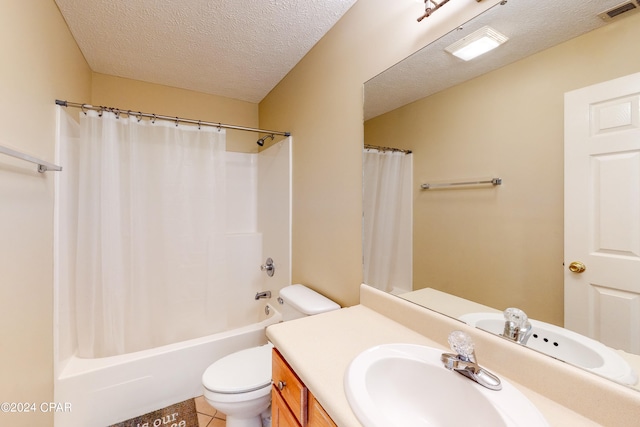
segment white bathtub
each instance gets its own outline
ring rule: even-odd
[[[55,427],[105,427],[203,394],[201,376],[209,365],[223,356],[239,350],[266,343],[265,327],[283,320],[281,314],[270,304],[260,306],[269,308],[269,314],[261,312],[256,323],[241,328],[179,343],[119,356],[96,359],[84,359],[72,357],[56,380],[54,392],[55,402],[68,410],[55,413]]]

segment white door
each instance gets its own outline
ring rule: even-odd
[[[598,340],[611,347],[640,354],[640,73],[573,91],[565,94],[565,194],[564,249],[565,327]]]

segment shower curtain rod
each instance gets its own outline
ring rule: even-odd
[[[381,151],[385,151],[400,152],[407,154],[411,154],[413,152],[410,150],[388,147],[377,146],[368,144],[364,144],[364,148],[367,149],[373,149]]]
[[[186,123],[201,126],[208,126],[220,128],[247,131],[274,135],[291,136],[291,132],[286,132],[267,130],[227,124],[219,123],[183,118],[152,114],[129,110],[123,110],[116,108],[100,106],[93,106],[89,104],[83,104],[60,100],[56,99],[55,104],[66,107],[80,108],[83,110],[104,111],[111,112],[117,115],[124,114],[130,116],[137,117],[139,121],[144,117],[151,119],[153,121],[158,120],[162,120],[175,122],[176,126],[180,123]]]

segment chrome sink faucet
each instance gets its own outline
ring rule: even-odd
[[[532,326],[525,312],[517,308],[508,308],[503,312],[505,320],[504,330],[502,335],[507,338],[524,345],[532,334]]]
[[[492,390],[501,390],[502,386],[499,378],[480,366],[476,361],[474,345],[470,336],[464,332],[460,331],[454,331],[449,334],[448,341],[451,348],[457,354],[447,353],[441,354],[441,360],[446,368],[457,372],[467,377],[485,387]]]

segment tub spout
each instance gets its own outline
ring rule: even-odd
[[[271,298],[271,291],[262,291],[264,292],[260,292],[256,293],[255,298],[255,300],[257,300],[265,298]]]

